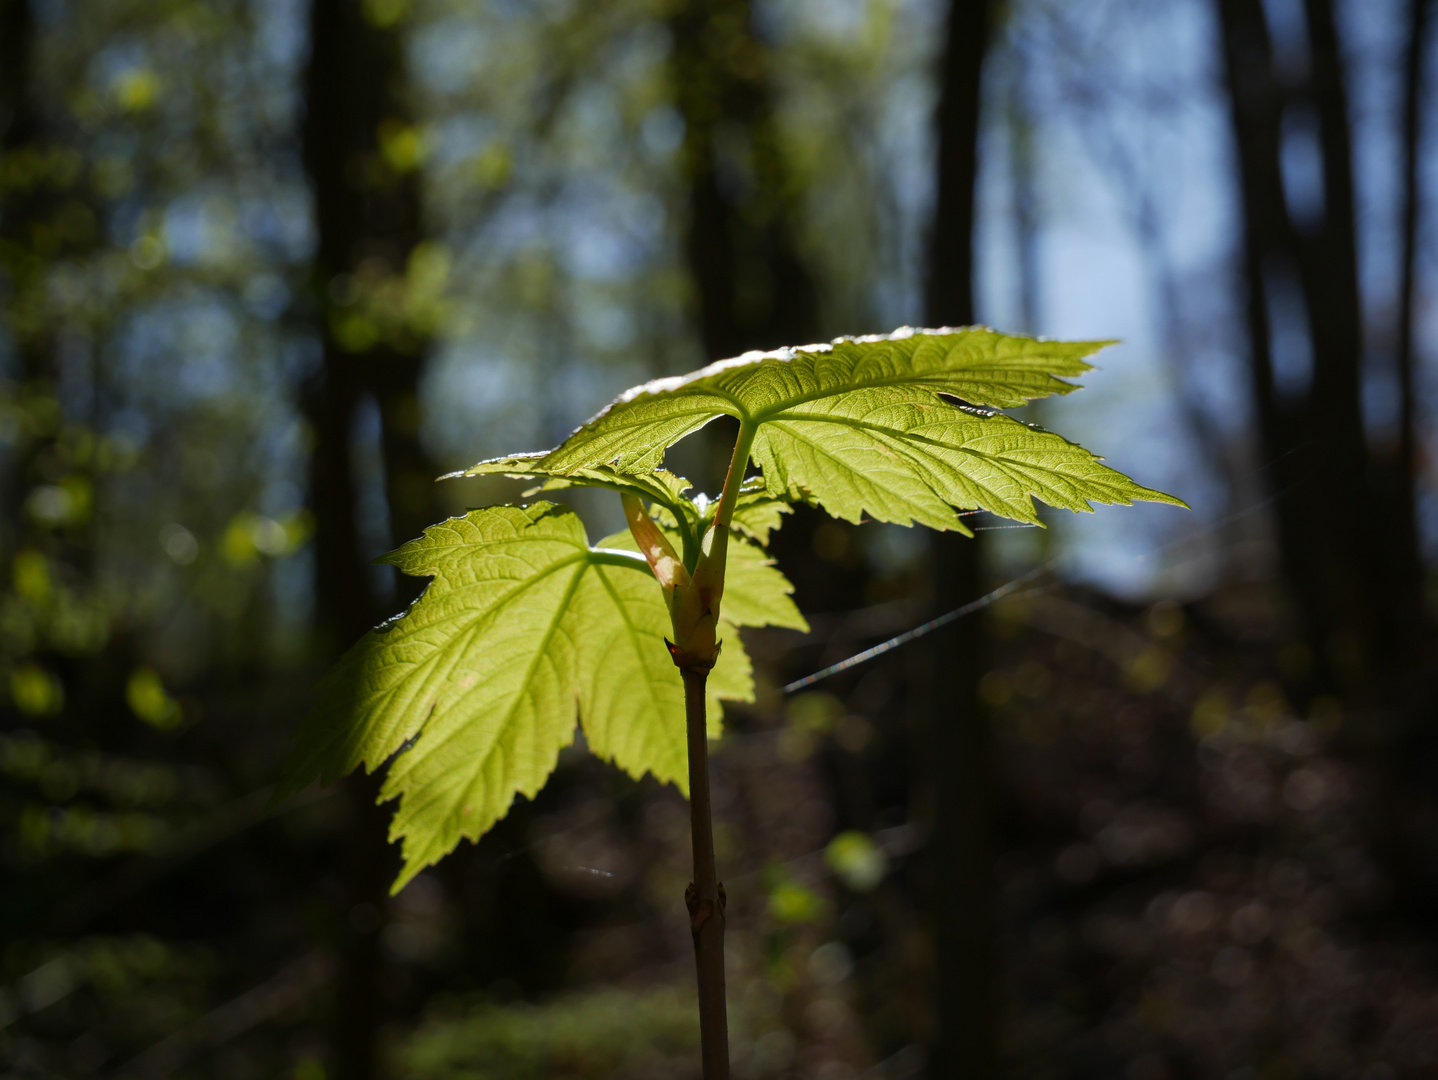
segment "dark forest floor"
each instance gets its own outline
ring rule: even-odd
[[[1300,715],[1289,698],[1306,658],[1284,635],[1281,610],[1264,588],[1244,585],[1191,604],[1136,607],[1067,586],[1006,599],[985,615],[992,656],[980,688],[990,714],[997,779],[994,875],[1004,1070],[1012,1077],[1246,1078],[1303,1076],[1383,1080],[1438,1070],[1438,977],[1431,940],[1394,859],[1394,806],[1423,828],[1424,797],[1393,798],[1364,727],[1379,722],[1320,696]],[[909,781],[921,769],[926,652],[911,646],[787,701],[772,684],[901,626],[915,615],[900,603],[817,624],[813,638],[759,633],[749,639],[763,687],[757,707],[736,711],[714,761],[721,869],[730,899],[730,978],[736,1075],[835,1079],[919,1076],[930,1019],[926,995],[931,938],[924,915],[924,792]],[[534,873],[573,922],[564,944],[549,949],[551,989],[535,997],[511,977],[431,1006],[419,1028],[396,1029],[394,1048],[404,1076],[682,1076],[693,1058],[692,971],[680,897],[687,877],[687,813],[676,792],[625,781],[577,751],[557,792],[473,853],[399,901],[400,908],[504,893],[503,879]]]
[[[1438,820],[1424,749],[1388,713],[1347,710],[1332,697],[1295,705],[1307,658],[1286,634],[1284,613],[1264,586],[1238,585],[1192,603],[1140,607],[1061,584],[1004,599],[982,615],[989,652],[980,686],[992,735],[997,989],[1005,1076],[1020,1078],[1392,1080],[1438,1074],[1438,958],[1432,902]],[[346,798],[331,789],[260,817],[288,727],[252,739],[253,717],[304,697],[305,671],[219,695],[186,738],[237,749],[177,771],[85,751],[70,761],[46,733],[5,732],[0,761],[21,828],[5,840],[6,858],[28,876],[8,893],[11,916],[42,927],[4,954],[10,984],[0,992],[0,1076],[28,1078],[113,1075],[324,1080],[343,943],[376,934],[386,1075],[427,1080],[695,1076],[692,952],[682,894],[690,873],[687,805],[674,789],[628,779],[576,745],[535,802],[522,801],[479,845],[466,844],[380,909],[346,898]],[[733,710],[713,758],[718,857],[728,896],[732,1052],[736,1077],[895,1080],[922,1075],[931,1016],[926,739],[932,653],[919,641],[787,699],[777,687],[924,619],[897,583],[848,614],[815,617],[812,635],[765,631],[746,636],[760,689],[756,705]],[[147,822],[158,839],[131,851],[119,841]]]

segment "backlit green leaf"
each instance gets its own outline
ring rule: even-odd
[[[372,771],[390,761],[381,799],[399,799],[390,838],[403,840],[405,866],[395,888],[451,850],[461,838],[476,839],[506,813],[516,794],[536,795],[582,722],[590,748],[638,778],[647,772],[688,790],[682,682],[663,644],[670,623],[659,586],[625,533],[592,548],[576,515],[550,503],[476,510],[440,524],[383,559],[408,574],[434,578],[410,610],[366,635],[321,682],[318,704],[303,725],[280,786],[280,797],[318,779],[327,782],[360,766]],[[720,699],[753,700],[752,676],[735,622],[803,625],[788,596],[789,585],[752,545],[737,544],[734,610],[720,626],[725,645],[708,683],[710,733],[717,736],[722,715]]]
[[[751,543],[735,538],[729,544],[724,592],[721,603],[723,618],[739,626],[776,626],[808,632],[809,625],[791,599],[792,586],[762,549]]]
[[[1090,501],[1126,504],[1139,499],[1183,504],[1172,497],[1138,485],[1060,437],[1001,415],[961,406],[942,394],[976,406],[1008,407],[1078,388],[1064,379],[1090,369],[1085,359],[1106,342],[1059,343],[1007,336],[984,328],[927,331],[904,328],[889,336],[852,339],[722,361],[686,376],[657,380],[627,392],[537,464],[557,474],[606,467],[646,473],[658,465],[666,448],[720,415],[731,415],[756,428],[753,451],[771,496],[815,502],[834,515],[856,521],[863,515],[884,521],[966,531],[953,509],[982,508],[1023,521],[1037,521],[1030,498],[1075,510],[1090,510]]]
[[[770,534],[781,526],[783,515],[792,512],[792,504],[786,499],[769,494],[761,478],[756,478],[757,484],[747,484],[738,496],[731,520],[731,527],[756,540],[761,546],[767,546]]]
[[[1143,487],[1104,464],[1092,453],[1050,432],[997,413],[984,413],[948,405],[890,404],[870,409],[851,401],[852,412],[812,419],[813,402],[784,414],[759,429],[753,453],[771,488],[819,505],[835,516],[857,523],[865,515],[877,520],[968,532],[952,508],[988,510],[1011,519],[1039,524],[1031,499],[1078,512],[1091,512],[1090,502],[1129,505],[1137,499],[1182,504],[1171,496]]]

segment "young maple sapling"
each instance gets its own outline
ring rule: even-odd
[[[706,742],[720,733],[723,700],[753,701],[753,682],[738,627],[769,625],[808,630],[788,582],[764,555],[768,538],[794,503],[805,502],[855,524],[865,519],[970,533],[957,512],[981,509],[1025,523],[1040,525],[1032,499],[1075,511],[1144,499],[1184,506],[1178,498],[1138,485],[1074,443],[997,411],[1079,388],[1071,381],[1106,342],[1053,342],[1000,334],[985,328],[901,329],[891,334],[743,355],[680,377],[654,380],[624,394],[553,450],[485,461],[454,476],[503,475],[539,481],[525,496],[576,486],[618,492],[630,530],[592,543],[574,512],[549,502],[485,507],[433,526],[381,560],[431,582],[413,606],[363,637],[320,682],[317,705],[302,725],[275,797],[347,774],[387,766],[380,801],[398,799],[389,839],[402,842],[403,865],[395,891],[466,838],[476,840],[507,812],[516,795],[535,796],[582,723],[589,748],[637,778],[649,772],[690,797],[694,879],[686,893],[698,971],[702,1061],[706,1080],[729,1076],[723,952],[725,897],[714,866]],[[712,501],[660,466],[666,449],[725,414],[740,424],[723,490]]]

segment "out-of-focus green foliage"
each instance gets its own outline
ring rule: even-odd
[[[35,1],[31,137],[0,155],[0,700],[8,710],[5,786],[0,798],[2,902],[11,934],[52,938],[57,954],[87,939],[86,914],[168,925],[170,898],[184,895],[185,935],[212,935],[235,955],[185,983],[160,964],[125,998],[97,998],[87,981],[4,1029],[0,1056],[65,1074],[115,1067],[283,968],[282,958],[245,934],[335,937],[334,867],[318,856],[287,860],[312,875],[290,895],[280,884],[237,916],[213,895],[186,895],[167,877],[250,824],[240,811],[283,749],[277,732],[304,703],[312,589],[306,465],[314,441],[299,404],[314,382],[318,331],[325,325],[358,357],[373,343],[404,351],[437,340],[423,401],[404,408],[449,466],[510,444],[550,445],[582,417],[548,388],[561,373],[591,401],[635,380],[702,362],[686,314],[691,295],[674,230],[684,199],[665,12],[646,2],[533,8],[521,14],[443,0],[357,0],[368,22],[406,35],[413,119],[379,118],[377,155],[352,164],[369,185],[422,181],[429,238],[405,260],[361,252],[353,272],[328,282],[309,279],[315,227],[299,146],[306,30],[304,5],[124,1],[62,9]],[[786,40],[812,59],[790,86],[823,110],[842,87],[849,109],[841,129],[812,128],[812,109],[793,124],[810,170],[830,168],[847,154],[859,115],[878,116],[862,87],[903,64],[888,36],[835,38],[800,25]],[[370,555],[392,546],[373,432],[362,425],[352,434],[360,484],[356,515]],[[272,1072],[324,1056],[297,1018],[237,1040]],[[0,981],[20,987],[50,959],[21,949],[7,954]],[[850,274],[849,311],[869,303],[865,271]],[[197,1043],[174,1070],[221,1068]],[[751,527],[762,540],[780,512],[769,501]],[[170,796],[135,800],[152,770]],[[333,835],[313,823],[299,832],[323,851]],[[725,149],[736,176],[748,170],[744,148]],[[203,877],[222,890],[226,872],[206,862]],[[228,848],[223,867],[253,866]]]
[[[198,1021],[244,981],[269,978],[264,949],[240,965],[211,947],[227,933],[249,934],[244,917],[229,923],[204,893],[188,897],[192,929],[171,938],[169,874],[251,825],[259,805],[244,798],[264,780],[256,768],[283,708],[260,712],[239,740],[215,724],[214,703],[247,711],[250,688],[306,662],[304,434],[294,390],[306,367],[301,294],[310,242],[307,195],[293,147],[296,58],[290,17],[274,5],[124,2],[62,10],[43,3],[6,4],[4,34],[23,34],[11,14],[27,6],[33,21],[16,47],[29,63],[20,99],[0,89],[0,581],[0,910],[0,1070],[79,1076],[121,1064]],[[274,896],[256,905],[254,919],[275,928],[289,902]],[[219,889],[226,871],[205,871]]]
[[[871,891],[883,879],[886,869],[886,860],[883,853],[867,834],[850,829],[834,837],[825,848],[825,862],[849,888],[860,893]]]
[[[781,927],[816,923],[828,913],[828,905],[824,897],[779,866],[771,866],[766,870],[767,913],[772,920]]]

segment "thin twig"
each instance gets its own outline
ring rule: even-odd
[[[1050,560],[1015,578],[984,596],[846,659],[786,685],[783,689],[784,693],[793,693],[896,648],[990,605],[1001,598],[1011,594],[1049,569],[1052,564]]]

